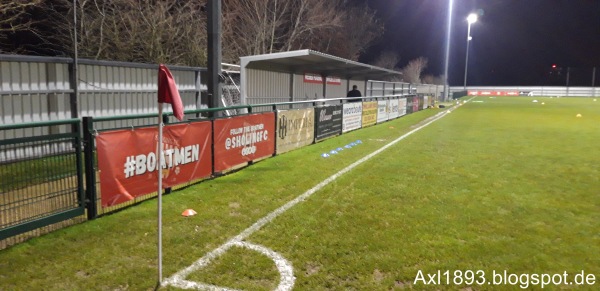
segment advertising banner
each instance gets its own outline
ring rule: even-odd
[[[321,75],[312,73],[305,73],[304,76],[304,82],[307,83],[323,84],[323,79]],[[338,77],[327,76],[329,77],[326,77],[326,83],[330,85],[341,85],[341,79]]]
[[[357,129],[361,128],[362,124],[362,102],[354,102],[348,103],[343,104],[343,113],[342,132],[346,132]]]
[[[406,98],[407,101],[406,106],[406,114],[410,114],[413,113],[413,106],[414,98],[411,96],[410,96]]]
[[[468,90],[468,95],[471,96],[520,96],[519,91],[509,90],[511,91],[503,91],[483,90]]]
[[[377,102],[378,106],[377,113],[377,123],[379,123],[384,122],[388,120],[388,100],[382,100],[384,101],[379,101]]]
[[[370,102],[363,102],[362,121],[362,128],[376,124],[377,118],[378,103],[377,101],[374,101]]]
[[[274,130],[275,116],[273,112],[268,113],[254,114],[222,119],[218,119],[214,121],[214,168],[215,172],[220,172],[250,161],[264,157],[273,155],[274,152],[275,134]]]
[[[315,140],[321,140],[333,136],[338,135],[342,133],[342,105],[335,105],[333,106],[327,106],[319,107],[315,108],[315,118],[316,122],[315,131]]]
[[[397,99],[392,99],[390,100],[389,101],[389,108],[388,119],[391,120],[396,118],[399,117],[399,100]]]
[[[423,105],[422,109],[427,109],[429,104],[428,101],[429,103],[429,98],[428,96],[424,96],[423,99]]]
[[[288,110],[278,111],[277,116],[277,125],[276,150],[278,154],[282,153],[307,145],[312,144],[314,140],[314,118],[315,116],[313,107],[308,109],[294,110]]]
[[[163,164],[159,168],[157,154],[158,128],[147,128],[119,130],[99,133],[96,138],[102,207],[113,206],[156,191],[158,187],[158,169],[162,167],[163,175],[163,186],[167,188],[210,176],[212,172],[211,149],[211,122],[197,122],[195,123],[168,125],[163,128]]]
[[[414,96],[413,99],[413,110],[412,112],[414,113],[419,111],[420,109],[419,105],[420,99],[418,96]]]
[[[398,101],[399,112],[399,116],[403,116],[407,114],[407,98],[399,98]]]

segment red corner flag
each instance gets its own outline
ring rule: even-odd
[[[160,64],[159,68],[158,81],[158,103],[170,103],[172,106],[174,116],[179,120],[182,121],[184,116],[183,111],[183,106],[182,101],[175,82],[171,73],[168,68],[164,64]]]

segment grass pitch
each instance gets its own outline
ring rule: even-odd
[[[468,103],[345,174],[250,236],[249,242],[267,247],[287,259],[293,265],[296,290],[384,290],[408,288],[421,289],[516,289],[519,285],[457,284],[426,285],[415,281],[417,274],[460,270],[483,271],[488,283],[494,271],[521,274],[586,273],[600,278],[600,235],[597,230],[600,219],[600,103],[588,98],[537,98],[539,103],[532,103],[533,98],[480,98]],[[260,162],[238,172],[177,191],[163,198],[164,240],[164,273],[167,277],[188,266],[275,209],[296,197],[328,177],[414,128],[416,124],[440,110],[430,109],[331,139]],[[151,200],[112,215],[54,232],[0,252],[0,290],[141,290],[154,288],[156,279],[156,200]],[[205,268],[190,274],[188,280],[232,288],[252,290],[271,290],[279,284],[279,273],[270,259],[248,249],[232,248]],[[321,158],[321,153],[343,146],[358,139],[364,143],[328,158]],[[180,214],[185,208],[193,208],[199,215],[183,219]],[[595,290],[600,284],[598,278],[594,285],[582,285],[577,288]],[[574,287],[550,285],[551,289]]]

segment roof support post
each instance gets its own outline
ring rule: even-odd
[[[346,79],[346,92],[349,92],[351,87],[350,82],[351,84],[351,80],[348,76]]]
[[[295,84],[296,86],[295,78],[295,74],[292,72],[290,72],[289,75],[290,80],[289,89],[289,93],[290,101],[293,102],[295,101],[294,92],[295,94]]]
[[[242,58],[240,58],[240,103],[243,105],[248,105],[247,100],[248,96],[247,91],[248,83],[247,76],[248,74],[247,70],[248,61]]]
[[[322,96],[323,98],[327,98],[327,75],[323,74],[321,74],[322,81],[323,87]]]

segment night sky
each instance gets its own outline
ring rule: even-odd
[[[569,86],[592,86],[592,68],[597,67],[595,85],[600,87],[600,0],[454,0],[454,7],[450,57],[449,78],[450,86],[463,85],[467,34],[467,15],[472,12],[480,12],[479,20],[471,26],[472,39],[469,50],[468,85],[546,85],[565,86],[567,70],[569,70]],[[369,62],[384,49],[398,52],[401,58],[399,66],[404,66],[409,61],[421,56],[429,59],[429,65],[424,74],[443,75],[448,0],[355,0],[359,2],[365,2],[378,13],[379,18],[385,22],[386,34],[360,58],[360,62]],[[552,69],[554,63],[558,68]]]

